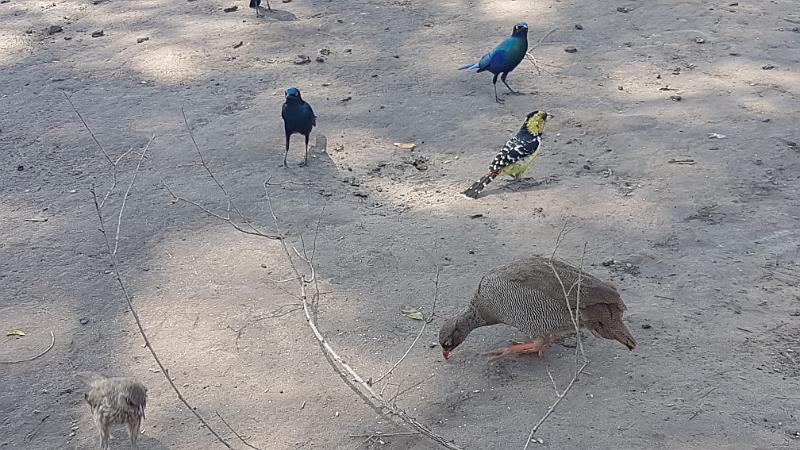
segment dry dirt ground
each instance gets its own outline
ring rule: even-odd
[[[187,203],[174,203],[164,186],[221,214],[227,201],[201,167],[180,111],[183,107],[205,158],[246,217],[274,232],[262,184],[267,177],[276,213],[291,242],[311,248],[318,219],[315,259],[320,285],[319,326],[335,348],[365,377],[378,377],[405,352],[421,324],[398,313],[403,305],[430,311],[437,265],[442,271],[435,319],[384,388],[387,398],[404,389],[396,404],[466,449],[522,448],[530,428],[556,398],[546,368],[561,387],[569,381],[573,349],[557,344],[544,356],[490,363],[478,354],[524,336],[505,326],[477,330],[445,363],[434,343],[440,322],[463,307],[486,269],[532,253],[548,254],[565,219],[573,226],[558,254],[576,264],[587,241],[586,269],[617,284],[629,309],[625,319],[640,344],[632,353],[618,343],[587,336],[588,370],[538,434],[548,448],[685,449],[800,448],[800,200],[800,71],[800,14],[795,0],[709,1],[461,1],[272,0],[277,11],[257,19],[244,1],[41,1],[0,1],[0,171],[0,360],[35,356],[55,338],[53,350],[30,362],[0,365],[0,449],[96,448],[98,440],[74,373],[86,370],[139,377],[151,390],[140,446],[145,449],[221,448],[176,399],[143,343],[113,276],[89,190],[112,187],[111,168],[64,97],[66,92],[113,159],[134,148],[119,164],[120,185],[104,207],[111,228],[143,146],[155,134],[125,209],[118,252],[122,274],[157,351],[191,403],[237,448],[245,448],[214,414],[218,412],[251,443],[263,449],[348,448],[430,449],[435,445],[419,436],[391,436],[376,444],[364,441],[374,431],[403,432],[363,403],[329,366],[297,306],[297,285],[269,281],[292,277],[279,243],[245,235]],[[458,194],[479,176],[528,111],[551,111],[542,154],[527,176],[544,183],[495,181],[477,202]],[[517,20],[527,20],[539,68],[525,61],[508,79],[525,94],[494,103],[489,75],[455,71],[506,37]],[[295,136],[288,169],[281,168],[283,133],[279,112],[286,86],[299,87],[319,115],[310,167],[298,167],[303,147]],[[125,431],[118,430],[112,447],[127,448]],[[394,147],[395,142],[416,143],[414,151]],[[4,336],[12,328],[26,332],[22,338]],[[294,64],[298,54],[311,57],[308,64]]]

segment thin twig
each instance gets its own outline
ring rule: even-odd
[[[122,223],[122,218],[127,199],[134,184],[142,163],[151,144],[155,138],[155,134],[153,134],[142,152],[129,184],[123,196],[119,212],[116,229],[113,252],[112,253],[116,255],[118,249],[121,225]]]
[[[531,442],[543,443],[541,439],[535,437],[536,432],[555,410],[560,403],[566,396],[588,364],[589,361],[584,352],[581,338],[580,327],[580,299],[584,257],[586,252],[587,243],[584,243],[578,274],[577,282],[567,290],[560,275],[553,264],[555,255],[562,240],[567,231],[567,225],[565,222],[557,237],[555,245],[549,261],[550,266],[562,289],[563,294],[577,338],[577,342],[575,354],[575,370],[570,381],[563,391],[559,392],[554,379],[548,367],[547,372],[550,379],[555,390],[557,398],[538,422],[532,428],[525,443],[523,450],[527,450]],[[570,303],[570,294],[573,288],[576,288],[576,301],[574,309]],[[582,358],[584,362],[578,368],[578,358],[579,354]]]
[[[224,418],[220,415],[218,411],[214,411],[217,416],[229,429],[244,445],[255,450],[261,450],[260,448],[253,445],[246,441]]]
[[[436,272],[434,296],[432,306],[432,311],[428,319],[424,321],[418,333],[415,338],[401,357],[389,370],[369,384],[376,384],[388,376],[400,365],[410,352],[418,341],[423,333],[427,325],[432,322],[434,317],[436,304],[438,299],[440,268],[437,264]]]
[[[209,431],[213,436],[227,448],[232,448],[206,421],[200,414],[184,397],[170,375],[168,369],[162,364],[149,339],[143,325],[122,278],[116,257],[117,244],[119,239],[120,226],[126,200],[129,195],[140,167],[150,143],[142,152],[139,163],[128,187],[125,192],[119,214],[117,232],[114,239],[115,243],[113,247],[106,231],[105,222],[95,188],[92,186],[91,190],[97,215],[100,223],[100,231],[104,238],[108,252],[109,258],[115,274],[116,279],[126,301],[128,307],[134,319],[147,348],[164,376],[179,399],[197,418]],[[152,142],[155,136],[149,141]]]
[[[113,182],[111,187],[106,192],[99,204],[101,208],[102,208],[110,195],[116,188],[118,183],[117,168],[120,161],[132,151],[133,147],[130,147],[129,149],[114,160],[113,161],[109,154],[100,143],[91,129],[79,111],[75,106],[66,92],[62,92],[62,93],[69,104],[78,117],[85,128],[112,168],[112,176]]]
[[[310,311],[306,289],[307,282],[303,277],[292,259],[292,253],[284,238],[278,239],[295,275],[300,278],[299,285],[306,321],[314,334],[325,354],[333,361],[332,366],[348,384],[359,392],[365,392],[371,406],[382,413],[396,417],[415,430],[445,448],[456,450],[461,449],[432,431],[426,426],[407,414],[406,412],[387,403],[348,363],[343,360],[318,329]],[[268,189],[265,181],[264,190],[276,231],[280,234],[280,228]],[[313,264],[308,263],[309,268],[314,276]]]
[[[55,337],[53,331],[50,331],[51,338],[51,342],[49,346],[44,350],[38,354],[32,357],[27,358],[18,360],[4,361],[0,361],[0,364],[14,364],[24,362],[32,361],[44,355],[51,350],[54,346],[55,341]]]

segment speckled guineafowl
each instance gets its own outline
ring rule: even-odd
[[[503,323],[513,326],[527,333],[533,338],[533,342],[513,345],[501,351],[488,354],[496,356],[515,355],[534,352],[540,353],[563,335],[574,333],[574,328],[561,286],[550,265],[550,259],[537,256],[532,256],[494,269],[483,277],[467,309],[444,323],[439,332],[439,341],[445,358],[449,357],[449,352],[463,342],[472,330],[479,327]],[[621,319],[626,308],[614,286],[585,273],[581,277],[580,314],[580,326],[603,338],[617,340],[632,350],[637,343]],[[554,259],[552,263],[566,289],[577,285],[579,269],[568,264]],[[570,290],[569,300],[573,311],[577,303],[577,286]]]

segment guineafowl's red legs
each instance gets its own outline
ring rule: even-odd
[[[515,342],[508,346],[489,352],[482,353],[481,356],[488,356],[492,360],[501,359],[507,357],[518,357],[524,355],[536,353],[541,357],[544,351],[552,344],[559,340],[559,336],[551,335],[546,338],[544,337],[538,337],[529,342],[521,343]]]

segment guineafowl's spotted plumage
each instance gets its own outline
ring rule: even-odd
[[[553,260],[553,265],[569,294],[570,308],[566,304],[562,287],[553,271],[548,258],[534,256],[494,269],[483,277],[468,308],[462,313],[446,322],[440,331],[439,339],[445,355],[462,342],[474,328],[501,323],[513,326],[527,333],[533,338],[548,340],[552,337],[575,333],[569,310],[578,306],[577,285],[580,270],[561,261]],[[623,312],[626,308],[614,286],[584,272],[581,276],[580,303],[580,326],[588,329],[596,335],[609,339],[615,339],[631,349],[637,344],[622,320]]]

